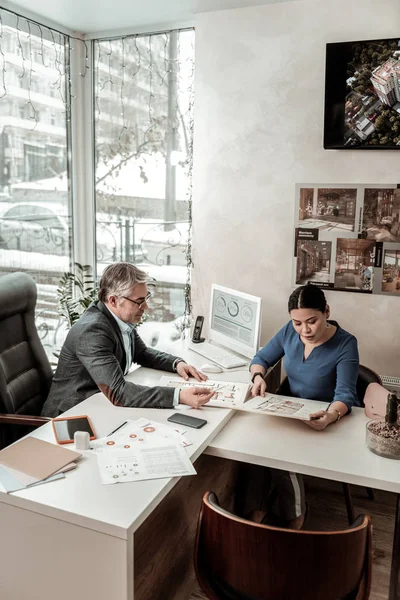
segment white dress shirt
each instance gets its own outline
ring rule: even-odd
[[[121,331],[124,346],[126,357],[126,362],[124,374],[125,375],[128,373],[131,366],[134,352],[133,343],[133,339],[132,332],[134,328],[134,325],[123,321],[106,305],[109,311],[113,316],[117,323]],[[177,387],[174,392],[173,405],[175,408],[179,403],[179,397],[180,387]],[[175,359],[173,366],[174,370],[176,370],[176,365],[181,359]]]

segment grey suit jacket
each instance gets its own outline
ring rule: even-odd
[[[118,324],[104,304],[99,301],[92,304],[70,330],[61,351],[58,364],[48,396],[42,411],[43,416],[55,417],[97,392],[102,391],[114,405],[130,407],[169,408],[173,406],[174,389],[159,386],[148,387],[125,381],[124,375],[126,356],[121,332]],[[134,329],[134,344],[133,361],[143,366],[173,372],[173,364],[177,357],[147,347]]]

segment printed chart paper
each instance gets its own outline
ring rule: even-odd
[[[183,447],[176,442],[170,444],[166,443],[162,446],[152,447],[138,446],[128,449],[111,449],[107,452],[100,453],[97,457],[102,484],[111,484],[169,477],[197,474]]]
[[[90,442],[89,451],[96,453],[102,483],[111,484],[161,478],[197,474],[184,448],[193,443],[184,436],[185,428],[175,425],[170,426],[143,418],[135,420],[129,420],[113,434]]]
[[[128,420],[124,426],[112,435],[94,440],[90,442],[89,450],[99,453],[113,449],[127,449],[134,448],[138,446],[162,446],[169,442],[176,442],[184,447],[190,446],[192,442],[184,436],[186,429],[177,425],[170,426],[143,418],[135,420]]]

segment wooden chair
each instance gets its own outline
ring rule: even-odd
[[[27,432],[27,427],[20,426],[38,427],[51,419],[39,416],[48,393],[53,375],[51,367],[39,338],[35,323],[35,310],[37,295],[36,284],[30,276],[21,272],[0,276],[0,447],[4,447]]]
[[[380,376],[373,370],[363,365],[359,365],[359,371],[356,385],[357,389],[357,395],[361,406],[365,406],[363,401],[367,388],[370,383],[377,383],[381,385],[382,383]],[[353,523],[355,519],[355,512],[349,483],[343,483],[343,490],[349,524]],[[282,382],[278,392],[283,395],[290,395],[288,380],[287,376]],[[365,488],[368,496],[372,501],[374,498],[374,491],[370,488]]]
[[[320,531],[297,531],[277,528],[259,524],[237,517],[220,507],[216,495],[208,491],[204,496],[198,524],[194,556],[195,569],[198,581],[203,591],[210,600],[363,600],[369,599],[372,561],[372,527],[370,517],[361,515],[350,529],[332,532]]]

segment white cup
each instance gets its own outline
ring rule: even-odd
[[[75,448],[78,450],[88,450],[89,448],[90,437],[88,432],[80,431],[76,431],[74,435]]]

